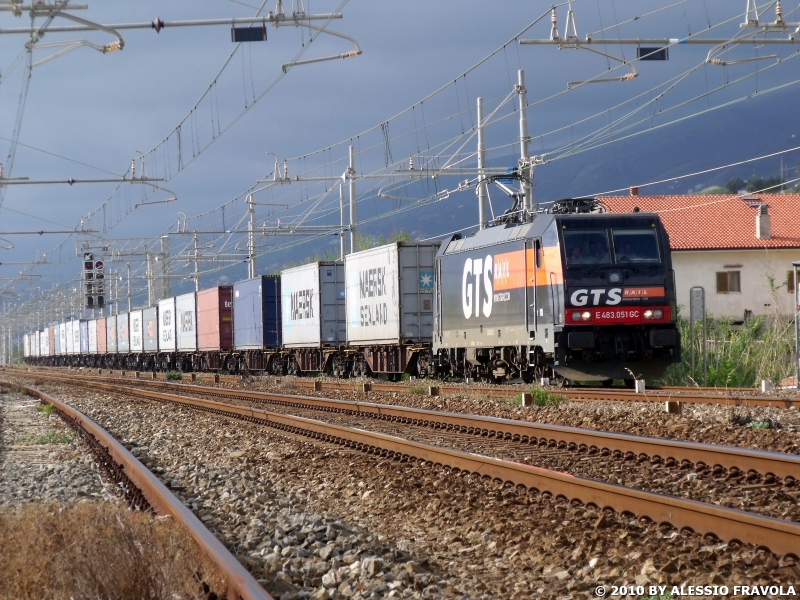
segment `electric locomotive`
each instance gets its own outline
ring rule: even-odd
[[[573,199],[556,202],[548,212],[536,214],[530,223],[503,223],[480,231],[470,237],[454,236],[440,246],[435,268],[436,317],[433,346],[435,368],[439,375],[496,381],[520,377],[529,382],[542,377],[576,381],[611,381],[660,377],[669,364],[681,360],[675,288],[668,235],[657,213],[606,213],[594,199]]]

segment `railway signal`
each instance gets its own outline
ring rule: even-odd
[[[92,253],[86,252],[84,256],[82,276],[85,296],[84,308],[88,309],[101,308],[105,307],[105,294],[104,285],[105,281],[103,272],[104,266],[103,260],[99,260],[95,261]]]

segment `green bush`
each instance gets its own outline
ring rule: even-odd
[[[707,358],[707,385],[718,387],[752,387],[765,380],[775,383],[793,374],[794,331],[792,321],[773,315],[751,318],[739,326],[734,326],[730,319],[706,319]],[[682,362],[670,366],[662,379],[656,382],[667,385],[703,385],[702,323],[694,322],[695,373],[691,373],[691,332],[689,322],[681,320],[679,324],[681,338]]]
[[[184,375],[180,372],[176,371],[171,371],[166,374],[165,379],[168,381],[178,381],[182,380],[183,376]]]

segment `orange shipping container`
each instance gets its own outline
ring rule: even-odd
[[[97,319],[97,348],[98,354],[103,354],[107,353],[107,341],[106,318]]]

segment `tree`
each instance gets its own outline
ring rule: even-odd
[[[730,193],[735,194],[741,189],[745,187],[745,182],[741,178],[735,177],[730,179],[726,182],[725,187]]]
[[[760,177],[754,177],[749,179],[746,186],[747,192],[754,192],[764,190],[768,193],[780,193],[780,187],[774,187],[781,185],[782,181],[780,175],[774,175],[766,178]]]

